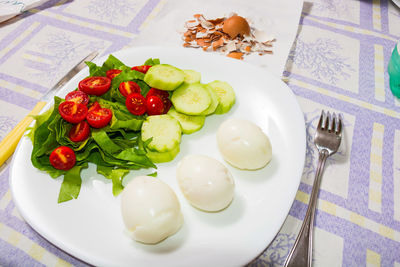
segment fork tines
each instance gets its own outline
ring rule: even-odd
[[[342,118],[341,114],[337,115],[334,113],[331,114],[328,110],[327,114],[323,109],[318,123],[317,129],[323,130],[327,130],[329,132],[334,132],[337,134],[341,134],[342,126]]]

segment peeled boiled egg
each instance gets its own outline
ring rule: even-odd
[[[270,141],[268,137],[259,126],[247,120],[233,118],[225,121],[220,125],[217,131],[217,139],[218,147],[224,159],[232,165],[240,169],[255,170],[263,167],[272,159],[272,149]]]
[[[242,17],[237,15],[233,15],[227,19],[223,22],[223,29],[222,27],[223,32],[227,33],[232,39],[236,37],[240,34],[241,35],[249,35],[250,31],[250,27],[246,19]]]
[[[233,198],[235,184],[232,176],[228,169],[220,162],[210,157],[201,155],[189,155],[184,158],[178,163],[177,170],[177,179],[180,189],[187,200],[196,208],[206,211],[218,211],[227,207],[231,202]]]
[[[168,185],[157,178],[146,176],[139,176],[130,181],[124,189],[122,193],[121,202],[121,207],[122,217],[127,230],[133,239],[140,242],[151,244],[155,244],[176,233],[182,225],[183,221],[183,217],[178,199],[174,192]]]

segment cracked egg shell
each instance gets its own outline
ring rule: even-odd
[[[238,36],[239,35],[249,35],[250,33],[250,27],[246,19],[240,16],[235,15],[223,21],[223,29],[222,27],[223,32],[227,33],[232,39]]]

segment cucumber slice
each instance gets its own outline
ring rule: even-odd
[[[206,85],[205,85],[209,92],[211,97],[211,103],[209,107],[204,111],[200,114],[203,115],[209,115],[215,112],[216,109],[219,104],[218,96],[216,92],[210,87],[212,86]]]
[[[160,65],[155,65],[150,68],[147,72],[144,77],[144,81],[151,87],[156,88],[162,90],[170,91],[175,89],[181,84],[182,84],[185,78],[185,75],[183,71],[173,66],[165,64],[158,64]]]
[[[148,148],[154,151],[159,152],[164,152],[169,151],[175,148],[180,143],[181,139],[181,128],[179,123],[176,119],[169,115],[166,114],[162,115],[158,115],[148,116],[144,122],[143,122],[141,130],[142,140],[145,141],[151,138],[153,138],[149,144],[148,143]]]
[[[226,82],[217,80],[208,84],[217,94],[218,96],[219,104],[214,113],[217,114],[223,114],[229,111],[235,102],[235,94],[233,88]]]
[[[169,151],[164,152],[160,152],[148,150],[146,156],[154,163],[160,163],[172,161],[180,151],[180,147],[179,143],[176,147]]]
[[[202,128],[205,122],[205,116],[203,115],[188,115],[181,113],[177,112],[173,107],[171,107],[167,114],[173,117],[178,120],[181,126],[182,132],[184,134],[190,134],[199,130]]]
[[[211,103],[211,98],[210,94],[204,84],[197,83],[187,84],[185,83],[179,87],[172,93],[171,100],[175,108],[178,112],[183,113],[189,115],[198,115],[205,111],[209,107]]]
[[[200,82],[201,78],[201,74],[199,72],[192,70],[186,69],[188,70],[183,70],[185,77],[184,82],[189,83],[193,83]]]

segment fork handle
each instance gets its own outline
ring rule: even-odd
[[[313,238],[313,233],[314,221],[316,206],[321,179],[325,164],[326,160],[329,155],[328,151],[323,149],[319,153],[319,158],[312,190],[311,196],[306,214],[302,225],[293,247],[291,250],[285,263],[285,267],[302,267],[311,266],[312,260]]]
[[[34,119],[32,116],[40,113],[46,103],[47,102],[41,101],[36,104],[36,105],[30,113],[14,127],[0,143],[0,166],[12,155],[18,144],[18,143],[28,127]]]

